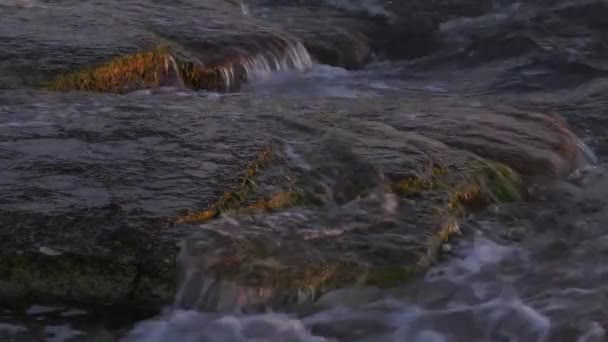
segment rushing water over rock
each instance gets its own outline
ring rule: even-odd
[[[604,323],[585,315],[577,317],[570,311],[602,293],[598,288],[588,289],[588,279],[582,275],[562,281],[570,283],[565,287],[552,289],[535,286],[533,279],[551,261],[538,259],[538,251],[527,248],[541,247],[535,243],[522,248],[506,241],[496,242],[477,231],[471,242],[457,245],[451,252],[454,256],[452,260],[434,269],[417,283],[386,293],[373,288],[347,289],[329,293],[319,300],[320,308],[308,314],[221,315],[198,313],[180,310],[170,311],[156,319],[140,323],[124,341],[182,340],[187,341],[253,341],[259,339],[274,341],[490,341],[505,339],[516,341],[603,341],[605,337]],[[576,272],[577,262],[560,259],[562,272]],[[490,235],[496,234],[492,227],[486,226]]]

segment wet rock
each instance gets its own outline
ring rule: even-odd
[[[40,298],[59,298],[77,302],[96,302],[99,306],[116,301],[126,301],[129,297],[134,275],[137,273],[135,266],[108,259],[92,257],[88,258],[82,255],[50,256],[27,254],[20,256],[3,254],[1,259],[2,285],[0,296],[4,305],[14,305],[27,298],[35,299]]]
[[[572,134],[564,120],[557,116],[522,111],[512,108],[490,105],[479,102],[460,105],[453,103],[450,109],[449,117],[440,114],[431,107],[418,107],[410,111],[412,116],[410,120],[404,119],[397,116],[391,118],[389,123],[401,130],[422,132],[420,134],[440,141],[451,147],[468,150],[480,156],[496,160],[508,165],[522,174],[531,176],[551,174],[565,176],[583,163],[578,138]],[[487,132],[480,133],[482,125]]]
[[[384,20],[362,15],[350,14],[325,6],[316,8],[299,5],[273,6],[271,10],[253,7],[251,15],[243,14],[240,3],[219,0],[202,4],[188,1],[170,6],[130,4],[126,7],[117,1],[108,0],[86,7],[57,5],[50,17],[42,9],[17,13],[2,23],[0,66],[4,76],[0,80],[0,86],[7,88],[44,85],[53,90],[76,90],[124,93],[139,89],[153,88],[165,85],[217,91],[237,91],[241,83],[261,73],[279,70],[306,70],[311,64],[311,54],[317,62],[353,69],[363,67],[370,59],[374,39],[386,26]],[[77,35],[71,35],[74,27],[78,27]],[[45,24],[52,20],[53,24],[48,29]]]
[[[391,30],[385,30],[383,35],[379,36],[379,46],[390,58],[408,59],[427,55],[437,50],[443,45],[439,33],[440,24],[455,18],[466,17],[476,17],[488,12],[492,7],[492,1],[481,0],[465,1],[443,1],[390,1],[385,6],[390,14],[390,24]]]
[[[124,93],[138,89],[169,85],[221,91],[238,89],[239,83],[252,75],[253,70],[304,69],[310,66],[310,58],[296,38],[264,22],[243,14],[240,5],[220,0],[201,4],[187,1],[171,6],[130,4],[126,6],[111,0],[88,6],[63,6],[59,4],[50,17],[43,11],[29,11],[3,22],[1,45],[5,51],[2,56],[3,86],[11,88],[21,85],[47,85],[54,90],[81,90]],[[77,35],[73,35],[73,27],[78,27]],[[54,23],[48,27],[44,24],[50,20]]]
[[[226,310],[249,306],[260,307],[309,301],[328,290],[357,283],[386,287],[401,283],[436,261],[443,242],[460,232],[459,223],[469,213],[490,204],[521,199],[522,184],[518,173],[552,178],[573,167],[577,159],[576,139],[554,117],[503,107],[492,107],[465,99],[437,98],[316,99],[271,98],[242,95],[218,98],[181,97],[176,95],[126,96],[99,94],[8,92],[0,95],[3,104],[0,129],[0,174],[19,173],[2,179],[0,203],[0,276],[2,301],[72,301],[87,304],[157,305],[172,300],[177,274],[181,280],[180,303],[185,307],[204,307]],[[174,262],[178,243],[185,239],[178,271]],[[42,246],[59,253],[39,253]],[[41,114],[46,117],[44,126],[37,121]]]
[[[262,304],[273,306],[309,301],[328,290],[354,283],[358,283],[384,287],[393,286],[406,280],[435,261],[443,241],[457,230],[457,220],[465,209],[499,197],[490,193],[500,190],[491,186],[491,177],[506,177],[494,170],[485,177],[485,171],[474,166],[477,162],[470,160],[471,174],[446,175],[433,181],[438,185],[420,189],[408,188],[399,189],[399,195],[406,197],[412,191],[421,193],[421,199],[415,202],[400,201],[398,214],[394,222],[386,222],[378,199],[371,195],[339,207],[327,205],[315,210],[296,208],[269,215],[258,215],[211,222],[191,231],[198,231],[182,245],[182,286],[178,300],[184,307],[209,308],[223,310]],[[504,184],[517,194],[517,179],[504,178]],[[216,302],[217,298],[235,298],[229,307]]]
[[[391,24],[392,29],[388,30],[385,34],[377,38],[375,45],[379,51],[388,57],[394,59],[410,59],[428,55],[438,50],[441,45],[438,29],[439,29],[439,22],[428,16],[421,14],[421,16],[413,16],[399,19]]]
[[[0,215],[2,301],[38,300],[42,302],[71,301],[97,305],[132,302],[144,305],[170,301],[174,293],[176,242],[184,237],[179,231],[169,232],[171,220],[190,207],[201,207],[219,198],[224,190],[237,182],[250,153],[263,146],[254,136],[247,138],[241,134],[225,139],[213,134],[214,130],[222,135],[237,127],[216,130],[211,122],[204,124],[193,116],[188,119],[175,112],[176,108],[150,108],[145,102],[118,101],[107,113],[99,103],[72,112],[70,103],[79,107],[84,98],[74,102],[67,95],[47,108],[51,126],[39,126],[40,131],[26,124],[19,129],[3,130],[0,143],[3,157],[2,170],[19,170],[19,177],[3,181]],[[27,122],[30,115],[40,115],[25,106],[21,108],[19,121]],[[245,138],[237,151],[230,141],[238,136]],[[154,118],[172,121],[176,124],[161,124]],[[50,249],[58,253],[42,253]]]
[[[442,21],[460,17],[476,17],[488,12],[493,7],[495,2],[486,0],[458,0],[454,1],[444,0],[435,0],[431,1],[421,1],[399,2],[390,1],[387,7],[394,12],[403,16],[421,13],[432,13],[440,17]]]
[[[299,39],[318,63],[342,67],[349,69],[358,69],[366,65],[370,60],[375,37],[371,36],[374,30],[387,27],[381,21],[366,16],[346,13],[324,6],[305,5],[301,4],[297,6],[278,6],[266,7],[257,11],[253,8],[253,13],[261,19],[279,24],[283,29]]]
[[[608,24],[604,18],[608,13],[608,5],[605,1],[597,0],[592,0],[590,1],[584,1],[568,3],[566,5],[558,7],[557,13],[567,19],[588,25],[594,28],[603,29],[608,29]]]
[[[171,6],[131,4],[127,6],[112,0],[107,0],[87,6],[47,5],[55,9],[50,16],[46,15],[46,6],[22,12],[12,9],[14,15],[2,23],[0,66],[3,74],[0,85],[5,88],[46,85],[54,90],[78,90],[122,93],[165,85],[217,91],[238,90],[242,82],[261,73],[277,70],[305,70],[310,66],[311,58],[320,63],[352,69],[361,68],[369,62],[374,52],[398,58],[410,58],[426,55],[438,47],[437,27],[440,19],[473,11],[450,4],[437,3],[427,6],[417,2],[404,8],[393,5],[381,13],[353,11],[332,7],[327,4],[306,4],[289,2],[281,5],[251,4],[250,11],[244,13],[240,2],[215,0],[204,4],[191,1],[180,2]],[[78,35],[70,35],[76,26]]]

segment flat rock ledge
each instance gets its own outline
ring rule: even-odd
[[[205,101],[176,96],[178,105],[171,104],[172,94],[153,105],[140,98],[113,96],[114,106],[108,109],[93,97],[79,96],[43,97],[48,105],[42,109],[19,100],[20,92],[0,95],[23,120],[35,119],[43,109],[53,126],[2,127],[0,149],[2,181],[0,208],[0,301],[4,304],[73,302],[88,306],[106,305],[153,308],[175,301],[178,306],[223,310],[289,305],[311,301],[331,289],[360,284],[388,287],[398,285],[437,262],[442,243],[459,233],[460,220],[490,204],[524,199],[527,179],[562,177],[582,164],[578,140],[558,117],[485,104],[467,99],[443,98],[423,99],[380,98],[372,100],[320,99],[315,101],[241,96]],[[79,105],[76,111],[66,111],[71,105]],[[72,154],[63,153],[68,146]]]

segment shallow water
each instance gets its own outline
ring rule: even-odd
[[[357,286],[328,292],[315,302],[289,307],[264,307],[264,313],[225,312],[185,310],[180,290],[192,284],[178,283],[175,304],[155,312],[95,311],[66,304],[60,307],[38,305],[0,310],[0,338],[7,341],[214,341],[362,341],[468,342],[479,341],[566,341],[591,342],[607,340],[608,310],[608,268],[603,264],[608,251],[608,174],[604,166],[608,144],[604,134],[606,117],[604,54],[592,55],[588,36],[557,42],[553,49],[539,44],[541,52],[517,53],[491,46],[484,51],[484,35],[518,29],[516,23],[532,20],[524,5],[495,6],[495,12],[478,18],[456,19],[442,24],[442,33],[452,45],[435,55],[413,61],[376,61],[357,71],[311,63],[300,50],[280,67],[270,67],[267,60],[253,60],[247,73],[253,75],[238,94],[192,91],[176,85],[135,91],[125,95],[48,93],[30,88],[11,90],[0,98],[0,158],[15,163],[0,170],[0,203],[3,209],[35,210],[53,216],[81,208],[98,208],[105,216],[115,202],[145,219],[158,219],[185,208],[196,207],[237,164],[222,142],[229,137],[256,145],[259,132],[269,132],[260,121],[279,122],[281,110],[288,110],[280,124],[272,126],[294,164],[305,170],[311,161],[290,149],[294,141],[304,145],[309,136],[288,138],[288,132],[319,126],[318,117],[304,117],[314,105],[339,111],[333,121],[349,117],[362,103],[397,98],[457,98],[469,102],[486,101],[543,111],[558,111],[598,157],[589,155],[589,163],[563,180],[531,186],[528,202],[492,206],[469,217],[460,225],[461,236],[442,246],[442,262],[418,277],[391,290]],[[338,213],[331,217],[342,228],[391,211],[391,201],[372,198],[369,202],[335,203]],[[18,239],[34,241],[34,247],[47,255],[64,251],[44,231]],[[334,6],[384,15],[380,2],[362,1],[352,8],[344,2],[330,1]],[[22,10],[52,7],[50,2],[19,2]],[[245,15],[258,12],[252,0]],[[89,229],[87,238],[98,239],[97,231]],[[199,192],[201,183],[209,187],[203,195]],[[218,163],[206,162],[204,156],[212,156]],[[418,114],[412,110],[407,119],[414,120]],[[175,232],[185,239],[190,232]],[[12,7],[12,2],[4,1],[0,6]]]

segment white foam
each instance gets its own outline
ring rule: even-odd
[[[21,325],[17,325],[8,323],[4,323],[0,322],[0,332],[8,333],[11,334],[15,334],[28,331],[27,330],[27,328]]]
[[[240,65],[244,68],[245,74],[248,81],[256,81],[268,79],[274,72],[282,72],[295,71],[300,72],[308,70],[313,66],[312,59],[304,46],[300,41],[288,42],[285,48],[276,50],[272,50],[252,56],[242,61]],[[235,65],[230,65],[220,68],[220,70],[225,86],[225,90],[229,90],[233,89],[235,84],[237,75],[235,71]]]
[[[471,248],[465,257],[460,259],[455,259],[447,263],[436,266],[427,273],[427,281],[431,282],[443,280],[447,280],[454,283],[461,283],[465,282],[472,276],[480,272],[483,268],[499,264],[508,257],[514,255],[520,251],[513,247],[502,246],[478,234],[475,237]],[[477,289],[483,291],[483,289],[479,288]]]
[[[243,15],[249,15],[250,13],[249,7],[246,2],[245,0],[241,0],[240,2],[241,10]]]
[[[583,160],[581,163],[590,164],[596,164],[598,163],[598,159],[596,155],[590,147],[581,140],[579,138],[577,142],[577,147],[580,153]]]
[[[138,324],[123,342],[154,342],[167,341],[204,342],[208,341],[219,342],[280,342],[284,341],[303,342],[335,341],[310,333],[319,329],[332,332],[335,326],[338,335],[344,333],[347,337],[337,336],[338,340],[349,340],[349,334],[366,334],[365,341],[461,342],[470,341],[492,341],[504,339],[509,341],[546,342],[552,327],[552,323],[545,311],[541,311],[519,298],[515,289],[504,284],[504,279],[495,280],[471,282],[469,277],[485,273],[486,268],[500,263],[513,256],[519,257],[518,249],[500,245],[478,234],[463,257],[439,266],[447,275],[442,279],[449,283],[460,282],[468,289],[477,287],[476,292],[482,292],[473,301],[464,297],[448,301],[443,307],[431,307],[394,298],[373,290],[368,293],[357,290],[337,290],[324,295],[319,302],[324,309],[299,320],[289,315],[273,313],[253,315],[214,314],[182,310],[169,311],[165,315]],[[591,324],[575,342],[599,342],[605,337],[605,330],[598,324]],[[497,285],[507,289],[501,295],[487,298],[486,293],[493,292],[485,288]],[[584,289],[573,289],[568,292],[587,293]],[[201,283],[201,295],[206,292],[205,284]],[[458,286],[449,285],[449,289],[458,290]],[[427,281],[424,286],[434,286]]]
[[[323,342],[328,340],[310,334],[300,320],[293,319],[286,315],[276,314],[270,314],[246,316],[239,317],[230,315],[218,316],[190,311],[177,310],[164,317],[143,322],[137,325],[129,335],[124,338],[122,342],[160,342],[169,341],[192,342],[247,342],[270,341],[313,342]]]
[[[69,325],[57,325],[53,326],[48,326],[44,328],[44,331],[47,336],[45,339],[46,342],[66,342],[75,337],[80,336],[85,334],[81,331],[75,330]]]
[[[27,315],[35,315],[48,313],[60,310],[62,308],[34,305],[29,308],[26,312]]]
[[[472,273],[476,273],[480,271],[483,266],[488,265],[496,264],[503,260],[508,255],[512,252],[512,249],[504,246],[501,246],[492,241],[482,237],[476,236],[474,243],[474,247],[471,253],[459,262],[459,266]]]
[[[432,310],[415,307],[404,307],[401,312],[394,315],[393,324],[397,329],[394,335],[394,339],[400,341],[447,341],[446,336],[450,336],[449,341],[494,341],[499,336],[511,341],[545,342],[551,328],[551,324],[549,319],[534,309],[518,300],[507,300],[501,298],[477,305],[466,305],[462,304],[451,308]]]

